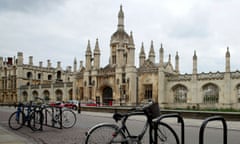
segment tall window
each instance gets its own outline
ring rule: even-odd
[[[203,89],[203,102],[206,104],[213,104],[218,103],[219,97],[219,90],[217,86],[213,84],[208,84],[204,86]]]
[[[173,88],[174,96],[174,103],[186,103],[187,101],[187,88],[185,86],[181,85],[178,85]]]
[[[240,103],[240,83],[237,87],[237,95],[238,103]]]
[[[57,89],[55,93],[56,95],[56,100],[58,101],[62,101],[63,97],[63,95],[62,91],[58,89],[58,91]]]
[[[144,97],[146,99],[152,99],[152,84],[147,84],[149,85],[145,85],[144,88],[145,88]]]

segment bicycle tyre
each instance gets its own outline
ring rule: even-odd
[[[43,116],[42,112],[39,110],[40,111],[35,111],[31,113],[30,118],[29,127],[34,131],[42,130],[43,120],[44,119]]]
[[[21,111],[16,111],[14,112],[10,115],[10,116],[8,120],[8,124],[11,129],[16,130],[21,129],[24,124],[25,120],[25,116],[23,112]]]
[[[155,144],[180,144],[180,142],[178,136],[172,127],[167,124],[163,122],[159,122],[158,124],[157,135],[157,143]]]
[[[110,143],[119,144],[127,144],[125,134],[124,136],[123,132],[119,132],[117,136],[116,137],[114,133],[118,130],[118,126],[114,124],[100,124],[90,129],[90,130],[87,134],[86,141],[85,139],[85,144],[106,144]]]
[[[62,127],[65,128],[70,128],[74,126],[76,122],[77,118],[76,120],[76,115],[72,110],[68,109],[64,109],[62,112]]]

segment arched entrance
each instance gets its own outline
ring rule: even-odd
[[[113,100],[113,95],[112,88],[111,87],[107,87],[103,89],[103,93],[102,98],[104,106],[105,105],[111,105]]]

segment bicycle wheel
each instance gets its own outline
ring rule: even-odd
[[[74,126],[76,122],[76,115],[72,110],[68,109],[64,109],[62,112],[62,124],[63,128],[70,128]]]
[[[11,129],[16,130],[20,129],[23,125],[24,124],[24,120],[25,116],[23,112],[21,111],[17,111],[13,113],[12,113],[9,118],[8,120],[8,124]]]
[[[157,136],[157,144],[180,144],[179,138],[178,137],[176,133],[173,129],[173,128],[168,125],[168,124],[161,122],[158,123]]]
[[[91,129],[88,133],[86,139],[85,144],[113,144],[111,143],[118,144],[127,144],[125,137],[125,135],[121,132],[120,131],[117,135],[115,134],[118,129],[118,126],[113,124],[100,124]]]
[[[43,115],[41,111],[36,111],[32,112],[30,116],[29,127],[34,131],[41,130],[42,129],[43,119]]]

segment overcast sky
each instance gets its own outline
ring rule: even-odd
[[[92,51],[94,48],[96,40],[98,37],[101,54],[101,66],[103,67],[108,64],[110,54],[110,38],[117,28],[117,17],[120,5],[122,4],[125,18],[125,29],[129,34],[132,30],[135,44],[135,62],[138,66],[139,53],[142,41],[144,44],[145,52],[148,57],[151,40],[153,40],[157,63],[159,60],[159,52],[160,44],[163,43],[165,61],[169,60],[167,55],[172,54],[172,64],[175,65],[175,55],[178,50],[180,61],[180,73],[192,73],[192,59],[195,49],[198,57],[198,72],[208,72],[225,71],[225,55],[228,45],[231,57],[231,71],[235,71],[240,69],[240,15],[240,0],[146,0],[65,0],[0,0],[0,56],[4,57],[12,57],[17,55],[17,52],[23,52],[24,58],[24,62],[28,64],[28,57],[33,56],[34,65],[39,65],[39,61],[43,61],[43,65],[47,66],[47,59],[50,59],[54,68],[57,64],[57,61],[62,61],[61,65],[64,70],[69,65],[73,65],[74,58],[76,58],[79,66],[79,60],[85,61],[85,53],[87,45],[87,41],[90,40]]]

